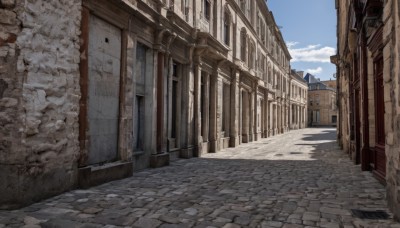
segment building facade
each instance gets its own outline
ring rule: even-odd
[[[131,175],[136,170],[167,165],[176,158],[191,158],[279,134],[305,126],[304,119],[306,93],[302,82],[291,76],[289,62],[291,58],[281,34],[265,1],[221,0],[167,0],[98,0],[30,1],[14,0],[0,3],[0,137],[0,178],[1,208],[17,207],[78,187],[86,187]]]
[[[387,192],[387,200],[397,219],[400,219],[400,137],[399,124],[400,110],[399,85],[400,63],[400,1],[392,0],[383,1],[375,0],[345,0],[336,2],[338,18],[338,53],[330,59],[337,65],[339,114],[338,135],[339,143],[356,164],[361,164],[362,170],[371,171],[382,182],[386,184]]]
[[[296,72],[295,70],[291,70],[290,79],[290,115],[289,119],[290,123],[290,129],[292,130],[305,128],[307,125],[307,107],[308,89],[307,82],[303,78],[303,72]]]
[[[324,82],[317,79],[312,74],[308,74],[304,77],[308,84],[308,126],[312,127],[323,126],[337,126],[337,102],[336,81],[334,80],[326,81]]]

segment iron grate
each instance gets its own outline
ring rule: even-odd
[[[371,211],[364,210],[353,209],[351,210],[353,214],[353,215],[359,218],[364,219],[389,219],[390,216],[389,215],[387,212],[381,210]]]

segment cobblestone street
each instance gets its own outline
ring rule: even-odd
[[[385,188],[368,172],[361,172],[359,166],[355,166],[343,152],[339,151],[335,141],[336,133],[335,129],[326,128],[292,131],[286,134],[265,139],[214,154],[208,154],[200,158],[174,161],[168,168],[150,169],[135,173],[133,177],[86,190],[75,190],[16,211],[0,211],[0,227],[150,227],[227,227],[283,227],[287,228],[310,227],[400,227],[391,220],[362,220],[353,216],[350,209],[387,210],[385,199]]]

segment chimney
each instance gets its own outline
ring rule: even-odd
[[[297,74],[301,76],[303,79],[304,75],[304,71],[297,71]]]

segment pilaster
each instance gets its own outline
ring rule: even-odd
[[[234,69],[232,72],[231,89],[231,103],[230,107],[231,117],[230,137],[230,141],[229,146],[231,147],[235,147],[239,145],[240,144],[239,129],[239,120],[240,114],[239,116],[240,97],[239,80],[240,76],[240,72],[238,69]]]

